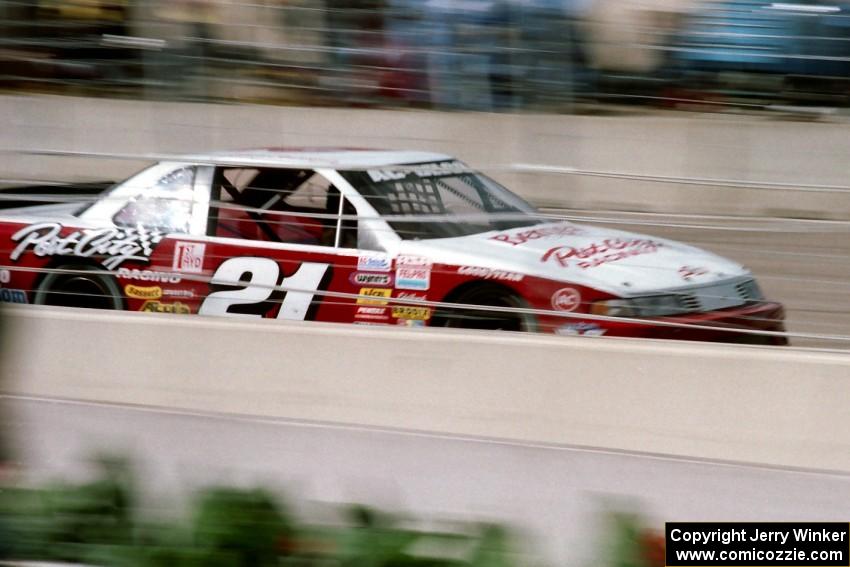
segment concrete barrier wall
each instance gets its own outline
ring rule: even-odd
[[[572,207],[671,212],[847,218],[850,213],[848,191],[797,191],[795,184],[850,187],[847,163],[850,147],[846,121],[797,122],[750,116],[667,112],[627,116],[563,116],[321,108],[242,106],[93,99],[50,96],[0,96],[0,112],[4,125],[0,137],[0,177],[64,179],[122,178],[141,166],[141,161],[25,156],[18,151],[41,150],[125,154],[180,153],[219,149],[274,146],[345,146],[432,150],[453,154],[478,167],[492,170],[493,175],[521,194],[541,204]],[[592,171],[681,178],[765,182],[786,185],[767,189],[571,175],[511,172],[501,168],[518,164],[546,165]]]
[[[308,323],[252,322],[160,315],[100,313],[32,307],[5,310],[9,331],[1,369],[10,380],[9,393],[373,426],[532,442],[561,444],[825,470],[850,471],[850,358],[846,354],[788,349],[622,340],[373,328]]]

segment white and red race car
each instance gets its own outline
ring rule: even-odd
[[[694,247],[663,239],[549,219],[504,187],[448,156],[434,153],[366,150],[311,150],[267,149],[189,156],[156,164],[109,189],[93,202],[21,207],[0,211],[0,301],[152,312],[390,325],[441,326],[547,332],[563,334],[647,337],[785,344],[782,305],[765,301],[752,275],[738,264]]]

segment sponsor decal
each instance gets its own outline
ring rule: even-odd
[[[388,318],[387,311],[387,307],[358,306],[355,316],[358,319],[386,320]]]
[[[312,315],[311,307],[321,301],[314,299],[331,267],[329,264],[304,262],[297,266],[295,272],[281,278],[281,269],[279,263],[269,258],[255,257],[234,257],[221,262],[210,280],[211,286],[221,286],[227,289],[215,291],[206,296],[198,310],[198,314],[205,315],[260,318],[258,317],[273,316],[277,319],[304,320]],[[276,316],[270,306],[270,300],[276,287],[287,289],[279,305]],[[242,312],[230,311],[234,306],[242,306]]]
[[[164,296],[189,298],[193,298],[195,296],[194,291],[185,289],[163,289],[162,295]]]
[[[430,269],[426,267],[409,267],[405,268],[398,268],[396,271],[396,287],[400,289],[423,290],[428,290],[430,286]]]
[[[349,279],[352,284],[357,285],[386,286],[391,287],[393,283],[393,278],[392,274],[384,273],[356,272],[351,274]]]
[[[455,161],[449,161],[445,162],[440,162],[421,164],[413,166],[403,166],[397,169],[376,169],[366,171],[373,182],[393,181],[403,179],[412,174],[422,178],[472,172],[469,168],[461,162]]]
[[[430,319],[432,312],[431,308],[405,305],[400,306],[392,306],[392,315],[394,318],[418,320],[424,321]]]
[[[140,311],[145,312],[170,313],[181,314],[187,314],[191,313],[189,306],[183,303],[178,302],[170,303],[166,303],[154,300],[144,302]]]
[[[678,271],[680,275],[684,280],[689,281],[693,278],[699,276],[708,274],[709,270],[705,268],[699,267],[682,266]]]
[[[0,269],[0,284],[5,284],[10,282],[11,278],[11,273],[9,270],[5,269]]]
[[[560,335],[575,336],[601,336],[605,334],[607,330],[594,323],[579,322],[560,327],[556,330],[556,334]]]
[[[524,275],[506,271],[480,267],[466,266],[458,267],[458,274],[462,275],[480,277],[478,278],[506,281],[520,282],[524,279]]]
[[[396,288],[403,289],[426,291],[430,286],[430,280],[432,261],[427,258],[419,256],[405,256],[403,255],[396,258]]]
[[[572,262],[580,268],[585,269],[596,267],[604,264],[619,261],[634,256],[657,252],[662,243],[647,239],[616,239],[605,239],[602,243],[595,243],[585,247],[560,246],[549,249],[541,258],[541,262],[554,261],[562,267],[570,267]]]
[[[5,288],[0,288],[0,302],[7,303],[24,304],[28,303],[27,295],[25,291],[19,289]]]
[[[422,294],[410,292],[398,292],[396,296],[397,299],[402,299],[420,301],[425,301],[427,298],[425,294]]]
[[[410,327],[425,327],[425,320],[409,319],[398,319],[396,323],[398,325]]]
[[[182,278],[179,276],[167,273],[148,270],[144,270],[123,268],[119,268],[117,272],[117,277],[125,279],[131,279],[156,283],[180,283]]]
[[[357,299],[357,305],[387,305],[388,303],[387,299],[391,297],[392,289],[376,288],[361,288],[359,292],[359,296],[368,296],[366,297],[361,297]],[[371,298],[380,298],[378,299],[369,299]]]
[[[576,310],[581,304],[581,296],[578,290],[571,288],[562,288],[554,293],[551,298],[551,304],[553,308],[558,311],[563,311],[570,312]]]
[[[149,262],[155,246],[165,237],[163,232],[139,226],[135,228],[110,228],[77,230],[61,237],[62,224],[53,222],[32,224],[18,231],[11,236],[11,240],[19,243],[10,255],[10,260],[15,261],[25,252],[31,249],[34,254],[41,257],[57,255],[87,258],[95,256],[107,256],[100,263],[110,271],[126,261]]]
[[[176,242],[174,252],[172,268],[177,271],[189,273],[201,273],[203,270],[205,247],[205,243],[185,242]]]
[[[546,227],[527,230],[518,232],[501,234],[490,237],[490,240],[493,240],[516,246],[522,245],[532,240],[563,236],[571,236],[580,235],[584,233],[583,229],[569,225],[560,225],[553,227]]]
[[[387,272],[391,271],[391,261],[387,255],[381,254],[368,254],[358,256],[358,263],[357,267],[358,271]]]
[[[422,256],[401,255],[396,258],[396,266],[425,266],[430,267],[433,263],[430,259]]]
[[[141,286],[136,286],[131,284],[124,287],[125,294],[129,297],[140,299],[158,299],[162,297],[163,291],[161,287],[157,286],[149,286],[145,287]]]

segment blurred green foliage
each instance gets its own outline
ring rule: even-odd
[[[211,488],[197,494],[188,522],[158,523],[140,517],[130,466],[122,459],[98,459],[96,480],[78,484],[55,484],[34,488],[8,488],[0,491],[0,513],[7,527],[6,543],[9,559],[54,561],[116,567],[512,567],[509,532],[503,527],[489,524],[452,524],[451,531],[418,530],[410,519],[359,506],[350,507],[337,526],[311,526],[297,523],[291,514],[271,493],[259,489]]]

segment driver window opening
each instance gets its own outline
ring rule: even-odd
[[[337,230],[341,194],[327,179],[311,170],[268,168],[218,168],[213,185],[209,234],[216,236],[270,242],[333,246],[337,245]],[[342,224],[338,246],[347,247],[353,241],[356,247],[357,234],[356,221],[346,221]],[[355,214],[353,207],[346,201],[342,207],[346,214]]]

